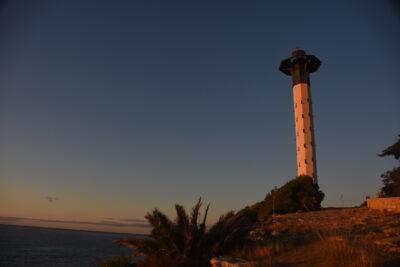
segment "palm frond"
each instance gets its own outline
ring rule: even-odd
[[[202,205],[201,198],[199,198],[198,202],[196,204],[192,209],[190,220],[190,222],[192,229],[195,228],[197,228],[198,224],[198,217],[200,213],[201,212],[199,212]]]
[[[175,207],[177,215],[176,219],[175,232],[175,242],[180,252],[183,252],[187,246],[190,226],[189,217],[185,210],[183,206],[176,204]]]
[[[199,227],[199,232],[202,234],[204,234],[206,230],[206,222],[208,214],[208,209],[209,211],[210,204],[208,204],[205,210],[205,211],[202,222]]]
[[[175,238],[175,228],[174,223],[170,221],[168,217],[157,209],[153,209],[152,213],[148,213],[145,217],[153,228],[150,236],[159,243],[159,246],[162,246],[165,251],[173,252],[179,250],[174,242]]]
[[[157,209],[153,209],[152,213],[148,213],[145,217],[151,226],[153,227],[152,232],[152,236],[155,238],[159,237],[160,235],[164,236],[165,235],[170,235],[173,228],[173,224],[166,215],[161,212]]]

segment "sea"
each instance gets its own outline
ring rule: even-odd
[[[137,235],[114,233],[84,231],[76,230],[54,229],[24,226],[4,225],[0,225],[0,267],[29,266],[53,267],[86,266],[96,266],[103,259],[119,255],[130,255],[131,251],[124,247],[120,247],[112,242],[115,240],[127,237],[145,238],[145,235]]]

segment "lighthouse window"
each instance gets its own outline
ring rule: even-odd
[[[307,146],[308,145],[304,144],[304,148],[307,148]]]
[[[303,100],[301,100],[301,104],[303,104]]]
[[[305,164],[308,164],[307,160],[305,160]]]
[[[305,133],[305,129],[303,129],[303,133]]]
[[[302,118],[304,118],[304,114],[302,114]]]

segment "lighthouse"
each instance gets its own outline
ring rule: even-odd
[[[314,178],[314,182],[317,183],[316,153],[315,146],[315,139],[311,95],[309,74],[317,71],[322,62],[316,57],[312,55],[307,55],[304,50],[296,49],[289,58],[282,60],[280,64],[279,70],[285,74],[292,77],[293,87],[294,117],[295,125],[296,147],[297,169],[297,176],[306,175]]]

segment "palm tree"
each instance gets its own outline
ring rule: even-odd
[[[194,267],[201,266],[208,266],[211,258],[217,256],[230,252],[237,247],[242,245],[246,240],[253,223],[249,216],[244,212],[235,213],[231,211],[220,217],[216,224],[207,229],[206,222],[209,206],[206,207],[203,217],[200,223],[198,221],[202,204],[200,198],[197,203],[191,210],[190,217],[183,206],[176,204],[175,207],[177,215],[175,221],[171,221],[168,217],[157,209],[155,209],[145,217],[152,227],[150,238],[142,240],[132,238],[118,240],[117,243],[128,247],[132,249],[135,256],[142,259],[139,265],[144,266],[190,266]]]

